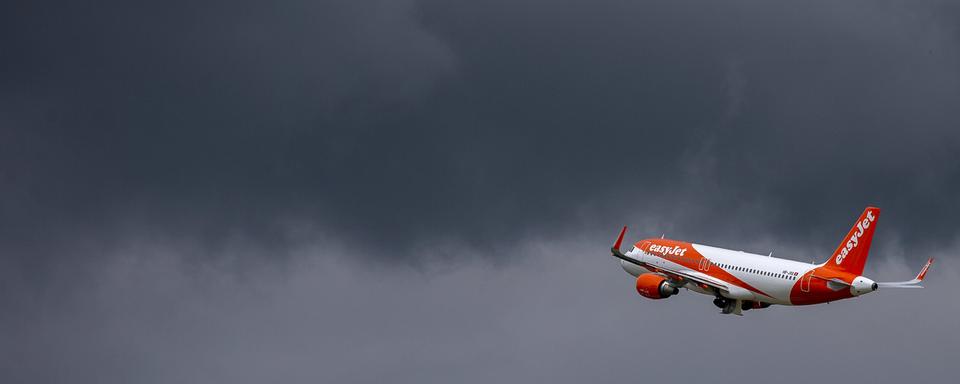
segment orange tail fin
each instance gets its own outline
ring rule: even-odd
[[[858,275],[862,274],[868,255],[874,232],[880,213],[880,209],[875,207],[867,207],[840,244],[834,253],[831,259],[825,262],[824,267],[851,273]]]

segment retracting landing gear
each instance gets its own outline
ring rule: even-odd
[[[713,304],[717,307],[723,309],[726,305],[726,300],[720,297],[718,297],[713,300]]]
[[[733,314],[742,316],[742,305],[741,300],[727,300],[726,304],[720,313],[727,314]]]
[[[729,314],[742,315],[742,309],[743,305],[742,300],[738,300],[726,298],[720,295],[719,292],[715,292],[716,298],[713,300],[713,304],[717,307],[721,309],[721,313],[725,314]]]

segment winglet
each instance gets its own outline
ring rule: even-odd
[[[624,237],[627,230],[627,226],[624,226],[620,232],[618,237],[614,245],[613,244],[613,249],[619,250],[621,247],[622,242]]]
[[[915,280],[920,281],[922,281],[934,261],[934,257],[930,257],[924,266],[915,279]]]

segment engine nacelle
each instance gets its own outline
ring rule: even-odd
[[[655,299],[659,299],[666,298],[679,292],[679,290],[671,285],[664,276],[651,273],[645,273],[639,275],[636,280],[636,288],[638,293],[646,298]]]

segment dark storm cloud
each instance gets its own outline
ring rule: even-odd
[[[337,113],[352,98],[358,105],[400,103],[425,91],[435,79],[451,71],[454,59],[444,44],[418,26],[412,2],[376,2],[222,3],[104,4],[97,7],[26,3],[5,14],[3,85],[4,229],[5,242],[30,248],[47,246],[44,236],[92,236],[105,240],[132,223],[142,225],[144,230],[179,235],[192,234],[218,244],[233,230],[264,236],[269,241],[272,221],[286,209],[298,210],[320,205],[339,196],[326,191],[334,186],[356,183],[348,178],[362,169],[342,170],[363,144],[354,136],[371,125],[361,111]],[[336,219],[325,215],[319,219],[336,224]],[[353,185],[338,188],[342,197]]]
[[[297,2],[281,4],[251,1],[87,6],[20,4],[4,15],[3,111],[5,244],[23,248],[34,264],[38,254],[58,255],[63,251],[36,236],[95,238],[94,246],[128,227],[175,237],[192,237],[216,249],[233,236],[252,237],[269,247],[287,244],[283,220],[301,220],[359,244],[388,243],[397,247],[391,257],[417,258],[417,248],[442,241],[489,251],[532,235],[557,235],[654,216],[673,233],[719,242],[728,234],[714,230],[722,220],[732,220],[748,232],[767,230],[787,234],[783,241],[833,241],[862,206],[875,203],[889,211],[888,226],[909,241],[931,245],[952,239],[958,178],[960,78],[954,10],[938,5],[777,4],[674,4],[550,2]]]

